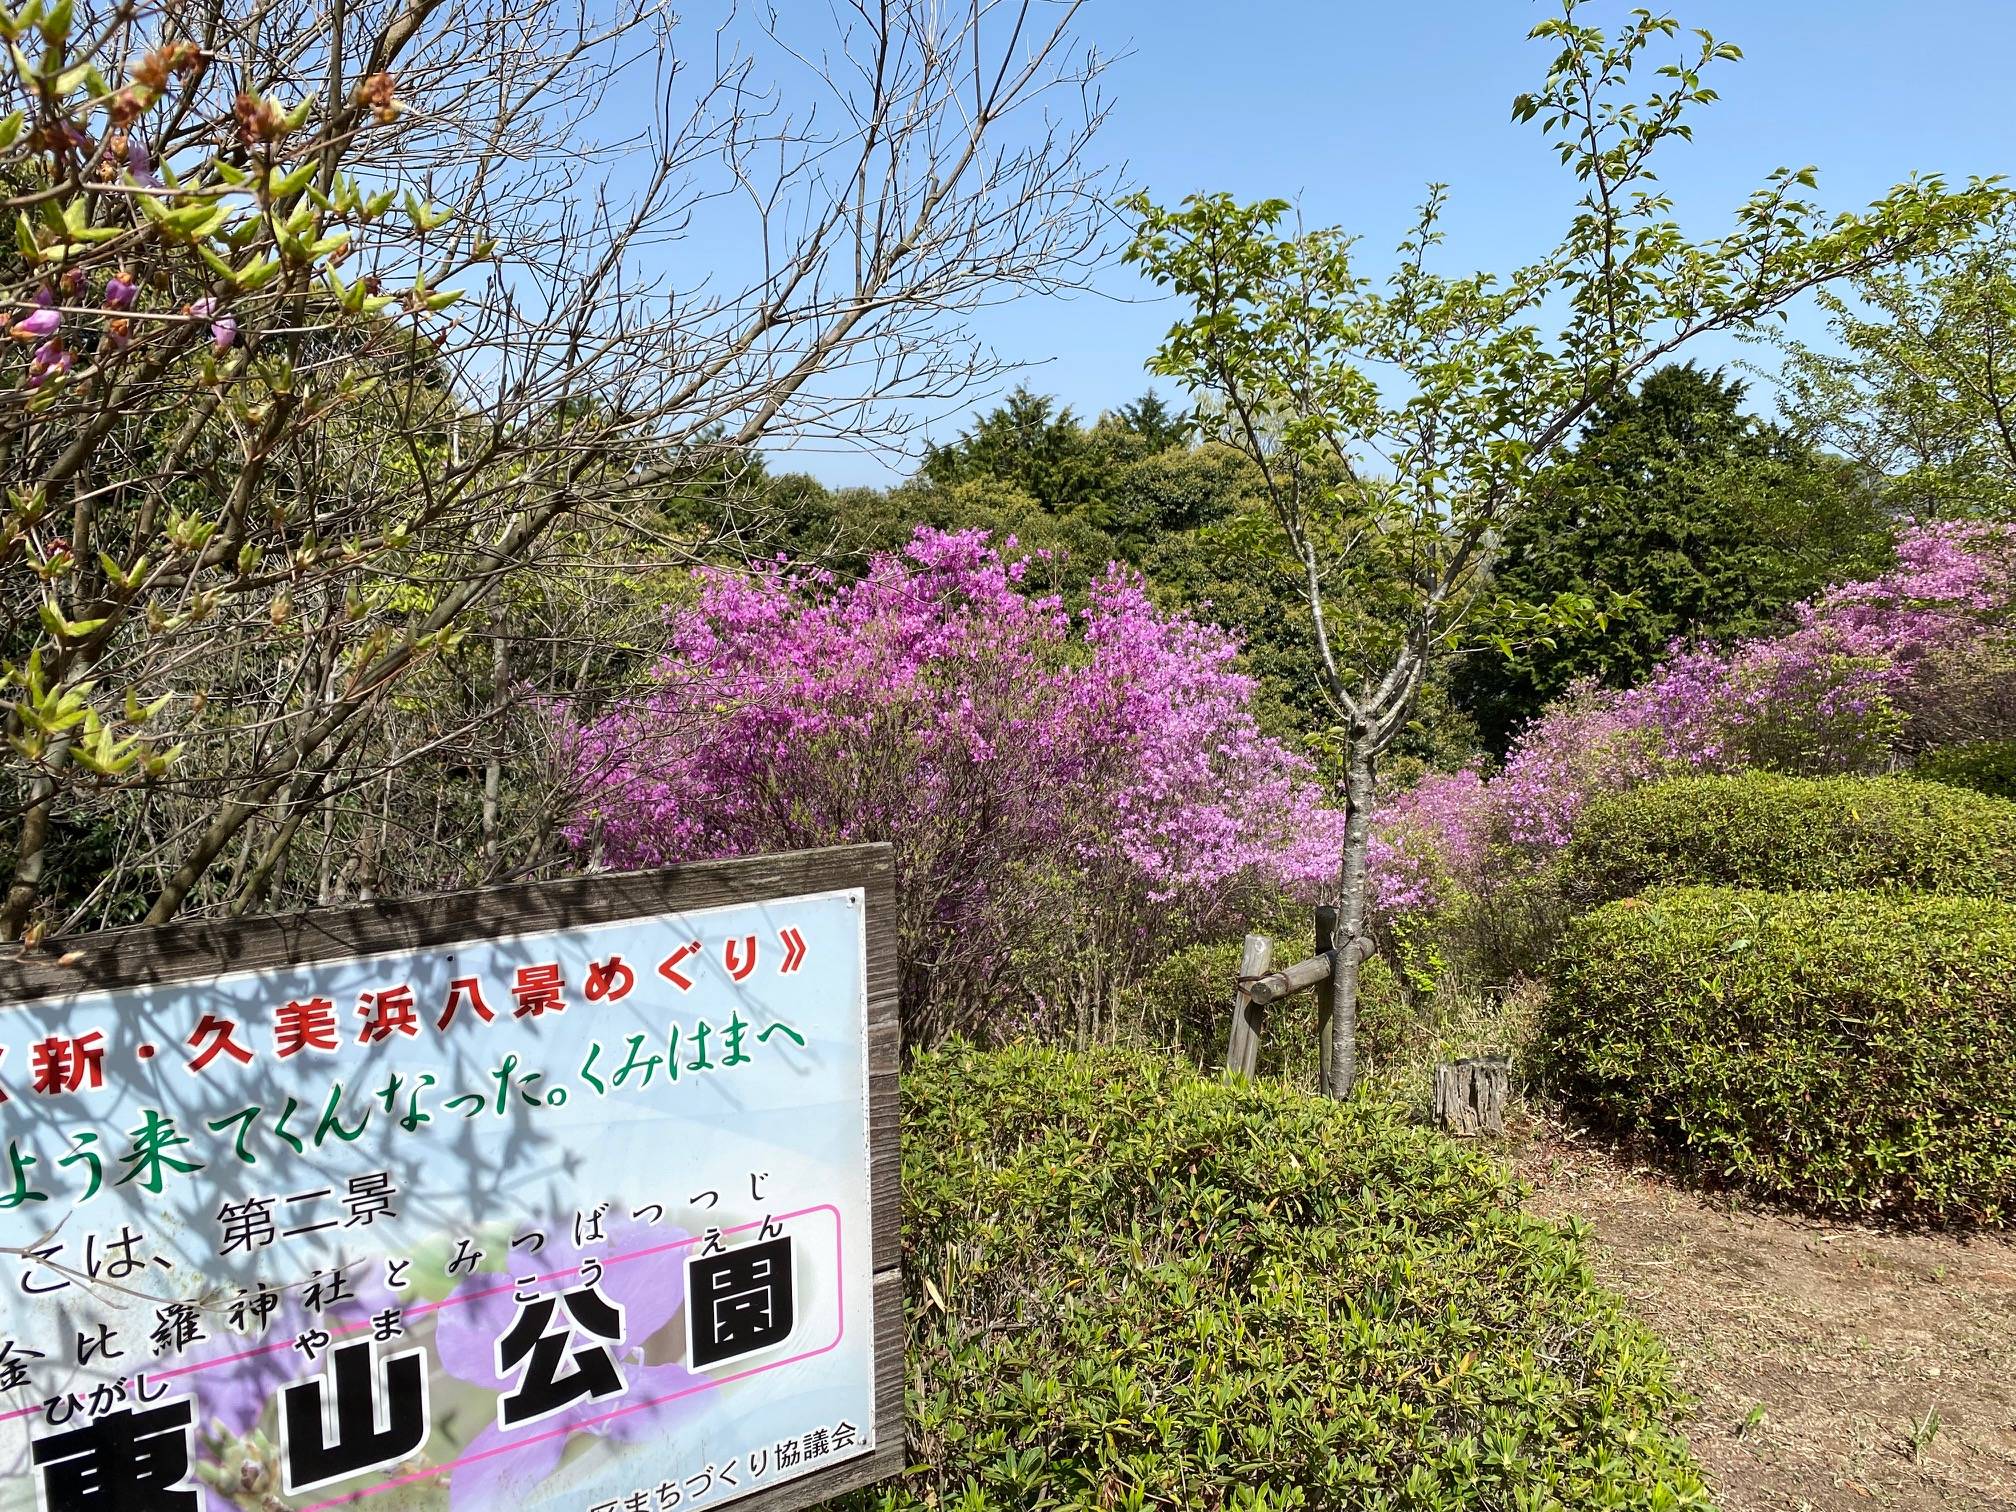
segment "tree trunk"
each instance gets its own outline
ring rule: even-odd
[[[1318,1089],[1328,1089],[1332,1059],[1332,1030],[1335,1014],[1337,956],[1336,943],[1338,912],[1334,906],[1322,905],[1314,910],[1314,942],[1316,955],[1330,957],[1331,974],[1314,987],[1319,1065]]]
[[[1356,1078],[1356,1020],[1361,964],[1372,953],[1367,931],[1369,878],[1368,859],[1374,801],[1375,760],[1366,731],[1351,730],[1346,780],[1346,829],[1340,869],[1340,891],[1329,1060],[1326,1089],[1331,1097],[1341,1099],[1349,1096]]]

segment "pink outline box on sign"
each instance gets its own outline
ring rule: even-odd
[[[454,1460],[449,1464],[396,1477],[306,1506],[301,1512],[326,1512],[394,1488],[447,1475],[460,1466],[516,1452],[557,1435],[565,1435],[831,1352],[840,1345],[846,1333],[846,1315],[841,1212],[831,1203],[796,1210],[768,1219],[751,1221],[720,1231],[726,1236],[823,1213],[831,1215],[834,1231],[834,1286],[838,1326],[832,1339],[820,1346],[713,1379],[702,1385],[616,1408],[604,1414]],[[283,1341],[164,1371],[146,1373],[149,1380],[167,1381],[294,1348],[293,1341]],[[515,1290],[514,1282],[404,1309],[404,1317],[421,1317]],[[684,1249],[705,1242],[704,1234],[610,1257],[602,1263],[607,1268]],[[341,1337],[371,1328],[369,1319],[332,1329],[332,1337]],[[0,1415],[0,1423],[31,1416],[44,1410],[40,1404]],[[579,1273],[572,1267],[536,1277],[539,1283],[553,1282]]]

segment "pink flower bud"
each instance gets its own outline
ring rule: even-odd
[[[14,322],[11,333],[15,339],[25,341],[40,341],[56,336],[62,324],[62,313],[50,306],[37,309]]]
[[[38,388],[53,373],[67,373],[72,368],[74,361],[72,354],[64,347],[60,337],[53,337],[36,350],[29,368],[26,381],[29,388]]]
[[[234,316],[223,314],[211,319],[210,330],[213,349],[218,355],[222,355],[235,343],[239,326]],[[209,296],[191,303],[186,309],[189,315],[199,318],[210,318],[217,311],[217,301]]]

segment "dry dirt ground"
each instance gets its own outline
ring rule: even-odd
[[[1560,1127],[1540,1123],[1515,1133],[1510,1151],[1516,1170],[1535,1189],[1531,1207],[1547,1217],[1579,1216],[1593,1226],[1596,1269],[1664,1340],[1698,1406],[1684,1427],[1724,1512],[1833,1512],[1837,1509],[2016,1509],[2016,1242],[1903,1233],[1744,1209],[1725,1199],[1698,1194]]]

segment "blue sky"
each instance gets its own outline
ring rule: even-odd
[[[1390,245],[1431,179],[1451,184],[1445,268],[1506,268],[1551,246],[1574,195],[1534,128],[1510,122],[1511,97],[1538,82],[1550,53],[1523,38],[1552,0],[1436,0],[1406,5],[1374,0],[1088,0],[1082,27],[1107,52],[1128,52],[1108,76],[1114,107],[1102,152],[1166,201],[1200,189],[1297,199],[1309,224],[1337,224],[1364,235],[1369,249]],[[1702,26],[1743,48],[1745,59],[1722,70],[1722,100],[1698,117],[1695,144],[1677,148],[1661,175],[1693,235],[1719,233],[1731,208],[1775,165],[1818,165],[1823,204],[1859,206],[1911,171],[2016,175],[2016,117],[2008,110],[2010,64],[2016,53],[2016,7],[2007,0],[1682,0],[1670,8],[1684,26]],[[1142,366],[1175,313],[1129,270],[1115,266],[1098,278],[1096,292],[1067,300],[1027,298],[982,314],[979,328],[1003,357],[1034,365],[1020,378],[1088,416],[1138,395],[1150,382]],[[825,452],[776,457],[834,484],[890,482],[912,468],[900,455]],[[1710,363],[1756,355],[1728,342],[1696,353]],[[1614,22],[1626,5],[1591,6],[1589,13]],[[957,431],[960,414],[933,427],[941,438]]]

